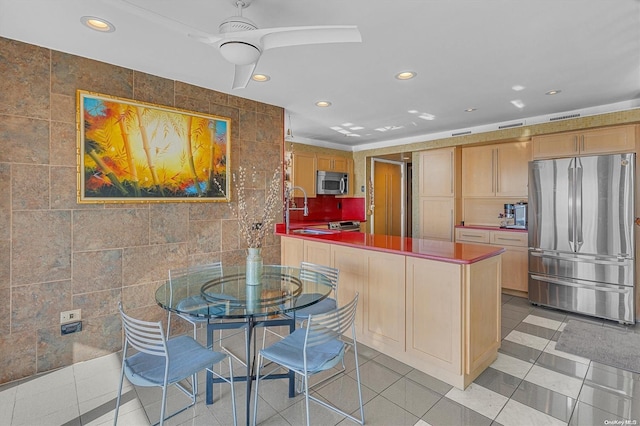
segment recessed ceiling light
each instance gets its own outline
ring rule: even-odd
[[[408,110],[408,113],[412,114],[416,114],[420,112],[417,110]]]
[[[315,104],[316,106],[321,107],[328,107],[332,105],[331,102],[327,101],[317,101]]]
[[[510,101],[514,106],[520,109],[524,108],[525,106],[524,102],[521,100],[518,99]]]
[[[420,118],[424,120],[434,120],[435,118],[435,116],[431,114],[425,113],[423,113],[419,115],[418,118]]]
[[[257,82],[265,82],[270,80],[270,78],[268,75],[260,74],[254,74],[251,79]]]
[[[86,26],[91,29],[102,32],[115,32],[115,26],[108,21],[104,19],[96,17],[90,16],[84,16],[80,18],[82,24]]]
[[[473,112],[477,110],[477,108],[468,108],[463,111],[467,112]]]
[[[547,95],[553,95],[557,94],[561,92],[561,90],[551,90],[545,93]]]
[[[519,85],[514,85],[513,87],[512,85],[512,90],[517,91],[521,91],[525,89],[525,86]]]
[[[401,80],[406,80],[414,78],[417,74],[416,72],[410,71],[405,71],[397,74],[396,74],[395,78]]]

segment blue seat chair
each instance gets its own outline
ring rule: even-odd
[[[309,400],[312,400],[360,424],[364,424],[364,411],[363,407],[359,366],[357,352],[357,343],[355,327],[354,323],[358,299],[358,293],[353,300],[343,306],[322,314],[311,314],[305,321],[305,325],[272,345],[260,350],[257,361],[256,380],[256,396],[254,402],[253,424],[256,425],[260,382],[282,366],[294,372],[302,378],[306,412],[306,425],[310,425],[309,410]],[[359,419],[311,395],[309,391],[309,379],[312,375],[326,371],[343,362],[345,354],[349,346],[353,347],[360,413]],[[268,373],[261,376],[261,368],[265,360],[275,364],[275,368]],[[350,332],[351,341],[344,339],[343,334]]]
[[[159,424],[163,425],[165,420],[187,409],[196,403],[197,392],[196,388],[197,378],[197,372],[206,369],[230,384],[234,425],[237,425],[235,397],[231,359],[225,353],[217,352],[208,349],[189,336],[183,335],[167,340],[161,322],[149,322],[133,318],[125,314],[120,303],[119,308],[125,336],[122,355],[123,360],[115,413],[114,426],[117,424],[123,384],[125,375],[134,386],[153,387],[162,387],[162,395],[160,419]],[[187,405],[169,415],[165,415],[166,407],[167,391],[168,385],[175,385],[192,401]],[[228,379],[213,371],[213,366],[219,363],[225,359],[229,360],[229,375]],[[190,389],[182,383],[183,381],[190,382]]]
[[[194,290],[194,294],[185,294],[177,303],[175,307],[181,312],[173,314],[178,316],[189,323],[193,325],[193,338],[197,340],[197,329],[199,325],[206,325],[210,320],[210,315],[215,314],[215,310],[225,311],[226,305],[221,305],[218,307],[213,306],[202,298],[200,294],[200,289],[201,285],[211,280],[219,278],[223,276],[223,268],[221,262],[215,262],[208,264],[191,266],[183,268],[175,268],[169,270],[169,283],[171,296],[173,297],[175,286],[187,284],[192,281],[194,285],[190,287]],[[228,348],[224,346],[223,339],[231,337],[238,333],[223,335],[223,331],[219,330],[219,339],[212,339],[220,344],[220,348],[226,352],[242,364],[246,366],[245,361],[240,358],[236,355]],[[168,323],[168,334],[171,335],[171,322],[172,312],[169,310]],[[170,300],[170,305],[173,306],[173,300]]]

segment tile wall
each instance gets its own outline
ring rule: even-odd
[[[179,82],[15,41],[0,37],[0,229],[0,384],[117,351],[121,348],[121,327],[116,304],[122,299],[126,309],[134,315],[150,319],[166,319],[166,312],[155,305],[154,292],[167,276],[168,268],[219,260],[230,265],[244,261],[245,245],[238,235],[236,222],[225,203],[99,204],[77,204],[76,90],[80,89],[232,118],[231,167],[255,167],[264,178],[256,190],[264,191],[267,181],[281,161],[283,148],[283,109]],[[82,308],[83,332],[60,336],[59,312]],[[279,237],[270,237],[264,251],[265,261],[274,263],[280,259]]]

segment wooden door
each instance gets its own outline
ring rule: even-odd
[[[374,234],[402,236],[402,217],[403,201],[402,194],[402,165],[399,163],[393,163],[376,161],[374,168]]]
[[[606,154],[620,152],[635,152],[635,126],[624,126],[620,127],[605,128],[586,132],[581,136],[580,144],[581,155]]]
[[[454,217],[455,200],[452,198],[426,197],[420,197],[420,238],[448,241],[453,241]]]

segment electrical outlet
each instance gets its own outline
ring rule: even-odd
[[[60,324],[64,324],[66,323],[80,321],[81,319],[81,309],[75,309],[77,310],[65,311],[60,313]]]

